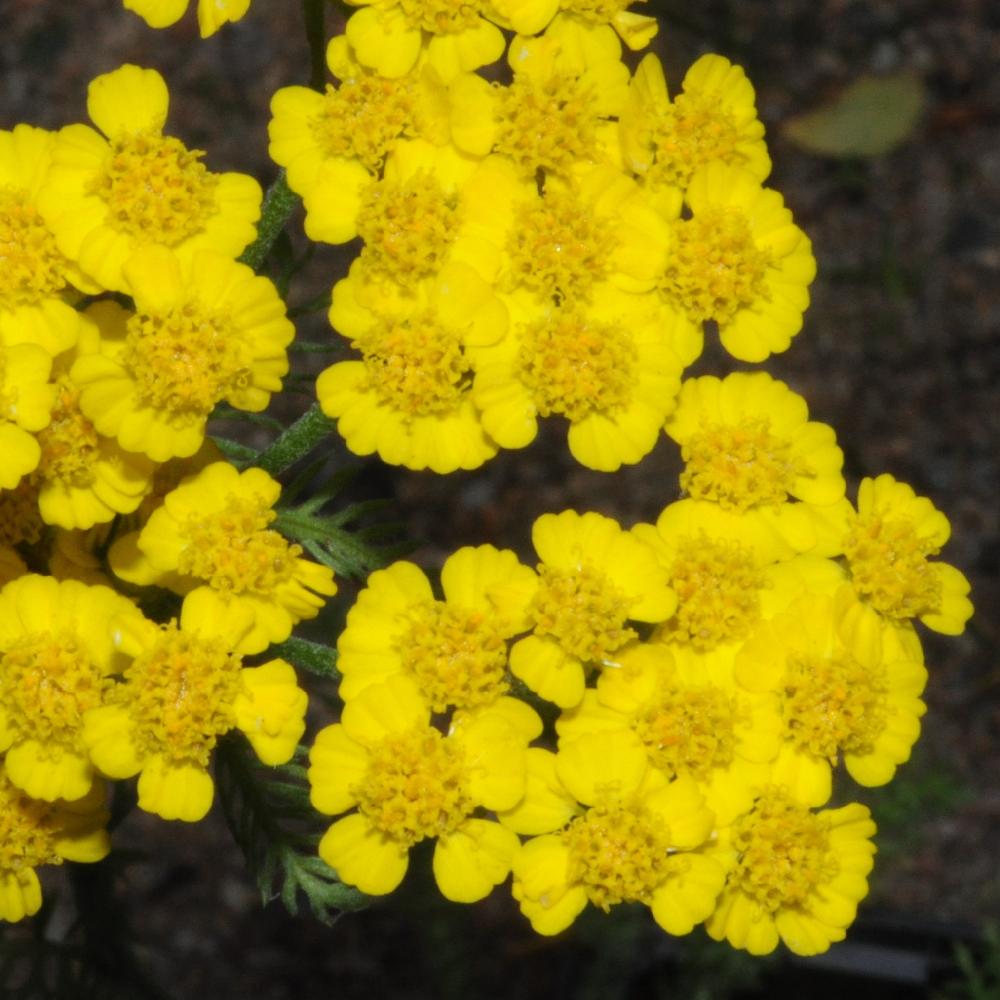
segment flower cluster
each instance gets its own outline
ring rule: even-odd
[[[341,244],[358,238],[362,246],[348,276],[334,286],[329,322],[362,356],[330,366],[316,384],[320,402],[355,454],[377,454],[388,463],[443,472],[477,467],[503,448],[525,448],[536,436],[540,417],[565,417],[570,451],[583,465],[607,472],[638,462],[651,451],[675,406],[681,373],[701,354],[705,322],[717,324],[725,346],[739,359],[757,361],[788,347],[800,324],[814,270],[810,246],[777,192],[762,186],[770,169],[751,87],[742,70],[718,55],[704,56],[689,70],[682,92],[670,101],[657,57],[648,54],[633,77],[624,62],[621,39],[635,49],[647,44],[656,24],[613,3],[423,4],[366,2],[328,46],[327,63],[338,84],[321,93],[301,87],[286,87],[273,96],[270,152],[305,203],[305,232],[314,240]],[[508,83],[489,82],[478,70],[492,65],[505,50],[499,25],[517,31],[506,50]]]

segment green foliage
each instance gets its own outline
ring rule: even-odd
[[[324,678],[337,679],[340,675],[336,667],[337,651],[329,646],[293,636],[284,642],[272,645],[268,651],[268,656],[279,657],[301,669]]]
[[[290,914],[298,916],[303,900],[315,918],[326,924],[332,924],[342,912],[363,909],[368,899],[357,890],[341,882],[334,871],[317,854],[320,818],[310,804],[304,759],[305,749],[300,747],[293,762],[278,768],[265,768],[258,764],[242,738],[232,734],[219,742],[215,758],[216,777],[224,814],[230,829],[257,883],[264,905],[278,898]]]
[[[940,994],[941,1000],[1000,1000],[1000,924],[994,922],[985,926],[983,948],[974,950],[965,944],[957,944],[954,949],[954,957],[962,977],[951,981]]]

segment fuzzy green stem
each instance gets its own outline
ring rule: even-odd
[[[261,269],[299,201],[299,197],[291,191],[286,182],[285,171],[281,170],[265,194],[257,230],[258,234],[256,240],[244,251],[239,260],[257,271]]]
[[[333,431],[336,425],[334,421],[324,415],[318,404],[313,404],[306,412],[258,456],[255,464],[273,476],[277,476],[305,456],[328,435]]]
[[[326,0],[302,0],[303,14],[307,39],[310,51],[311,69],[309,86],[313,89],[323,92],[326,78],[325,45],[325,10]]]

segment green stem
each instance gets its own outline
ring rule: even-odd
[[[281,170],[276,179],[268,189],[264,197],[261,214],[257,229],[258,233],[256,240],[244,251],[239,260],[259,272],[268,257],[271,250],[299,202],[299,198],[287,185],[285,171]]]
[[[324,415],[318,404],[313,404],[306,412],[258,456],[255,464],[273,476],[277,476],[306,455],[329,434],[335,429],[335,422]]]
[[[320,92],[324,90],[326,77],[325,44],[325,10],[326,0],[302,0],[303,14],[307,39],[309,44],[311,64],[310,87]]]

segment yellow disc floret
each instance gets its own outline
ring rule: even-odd
[[[214,209],[215,189],[218,181],[200,161],[204,153],[187,149],[179,139],[165,136],[155,129],[117,135],[111,142],[110,154],[104,170],[92,181],[91,192],[99,196],[107,205],[106,223],[112,228],[142,242],[174,247],[199,232]]]
[[[370,184],[363,197],[357,227],[364,244],[361,254],[361,260],[366,275],[389,279],[403,285],[428,276],[440,267],[455,236],[459,213],[458,197],[447,194],[435,177],[425,173],[419,173],[406,181],[396,184],[381,182]]]
[[[235,727],[234,703],[240,691],[241,662],[223,640],[182,632],[175,621],[163,626],[156,642],[137,657],[124,673],[125,683],[116,688],[114,699],[126,707],[134,725],[134,740],[142,756],[164,755],[171,763],[207,766],[217,738]]]
[[[431,312],[395,322],[385,321],[354,346],[363,351],[369,388],[387,403],[412,418],[452,412],[471,384],[471,366],[458,335],[443,328]]]
[[[461,609],[439,600],[415,607],[410,614],[412,623],[399,644],[404,668],[414,677],[420,690],[434,711],[443,712],[450,706],[470,708],[491,703],[508,690],[506,634],[501,622],[482,611]]]
[[[183,545],[178,556],[177,571],[208,582],[213,589],[225,593],[270,596],[282,585],[295,579],[301,547],[288,541],[279,533],[267,527],[277,516],[263,498],[231,496],[222,509],[207,516],[191,515],[178,526]]]
[[[58,250],[53,236],[29,198],[28,191],[12,187],[0,188],[0,308],[13,308],[18,306],[34,304],[47,297],[57,295],[65,286],[63,271],[65,260]]]
[[[689,644],[702,652],[712,649],[720,644],[745,638],[760,615],[759,593],[765,582],[750,549],[736,542],[710,539],[703,534],[681,540],[670,571],[670,583],[679,598],[676,614],[660,627],[660,636],[669,640]]]
[[[374,748],[364,776],[354,790],[360,810],[376,828],[402,845],[409,846],[427,838],[446,836],[457,829],[476,807],[467,790],[468,765],[461,750],[431,727],[421,727],[406,733],[390,736]]]
[[[578,310],[568,308],[523,329],[517,364],[519,378],[529,390],[540,415],[562,414],[572,421],[577,421],[594,412],[612,412],[628,403],[633,385],[636,350],[633,341],[626,331],[616,326],[591,321]]]
[[[938,609],[941,601],[941,581],[928,557],[939,553],[939,546],[931,539],[921,538],[912,522],[905,518],[885,518],[877,513],[858,517],[843,546],[857,592],[878,611],[891,617],[904,619],[919,616]]]
[[[321,109],[309,122],[312,135],[326,156],[333,158],[356,159],[373,174],[379,171],[392,144],[411,129],[416,113],[416,102],[413,82],[408,79],[389,79],[370,74],[360,74],[355,78],[344,81],[337,89],[328,84]]]
[[[716,687],[705,686],[686,689],[667,690],[633,717],[632,728],[642,741],[653,764],[671,777],[687,773],[698,779],[705,779],[714,768],[726,766],[732,762],[735,745],[735,729],[739,716],[735,699]]]
[[[768,789],[752,811],[737,821],[733,831],[732,846],[739,856],[729,879],[768,913],[804,903],[814,889],[836,876],[838,869],[836,855],[830,848],[829,825],[823,814],[814,814],[807,808],[792,801],[780,789]]]
[[[536,635],[553,637],[566,652],[585,662],[602,662],[636,636],[635,631],[625,626],[630,602],[604,574],[585,566],[574,571],[558,570],[543,564],[539,568],[540,584],[530,609]]]
[[[398,5],[405,18],[413,27],[435,34],[450,34],[462,32],[477,27],[483,3],[469,0],[398,0]]]
[[[91,483],[96,465],[100,457],[100,438],[91,422],[84,416],[79,406],[80,392],[67,377],[63,376],[57,382],[58,392],[49,425],[37,434],[41,450],[39,473],[44,480],[55,480],[68,486],[85,487]]]
[[[138,395],[143,404],[176,415],[207,416],[218,402],[230,392],[248,385],[252,375],[243,364],[237,331],[225,315],[213,313],[194,303],[186,303],[154,315],[138,314],[129,319],[122,362],[135,384]]]
[[[739,310],[756,302],[766,293],[764,280],[772,255],[755,244],[746,215],[734,208],[710,208],[692,218],[678,220],[675,224],[676,244],[662,279],[662,287],[667,295],[697,321],[713,320],[721,324],[729,323]]]
[[[517,76],[512,84],[501,91],[497,112],[498,121],[494,150],[512,160],[522,175],[534,179],[539,169],[547,175],[566,176],[573,165],[595,159],[597,146],[596,133],[595,96],[592,89],[574,77],[554,73],[540,80],[527,75]]]
[[[792,742],[800,749],[835,763],[839,752],[858,755],[871,754],[876,739],[884,730],[888,709],[886,697],[888,689],[884,668],[861,664],[845,653],[839,656],[821,659],[814,657],[790,657],[784,683],[784,712]]]
[[[11,725],[21,738],[42,741],[58,741],[79,730],[84,712],[101,704],[103,694],[110,683],[98,665],[94,663],[74,634],[58,633],[29,633],[12,641],[0,655],[0,700]]]
[[[601,24],[609,23],[618,15],[629,7],[633,0],[560,0],[560,10],[574,14],[589,21]]]
[[[606,911],[620,902],[650,902],[654,891],[672,871],[669,830],[660,817],[655,817],[638,802],[606,802],[596,804],[571,822],[560,835],[570,854],[569,882],[582,884],[591,902]]]
[[[17,875],[35,867],[46,864],[60,864],[63,860],[53,847],[53,832],[48,822],[53,810],[52,804],[30,798],[11,784],[5,773],[0,769],[0,878],[9,874]]]
[[[767,418],[746,418],[738,424],[708,426],[689,437],[682,447],[682,457],[686,465],[680,479],[681,488],[696,500],[709,500],[726,509],[742,512],[759,504],[784,503],[795,484],[796,476],[802,472],[792,455],[789,442],[773,435]]]

